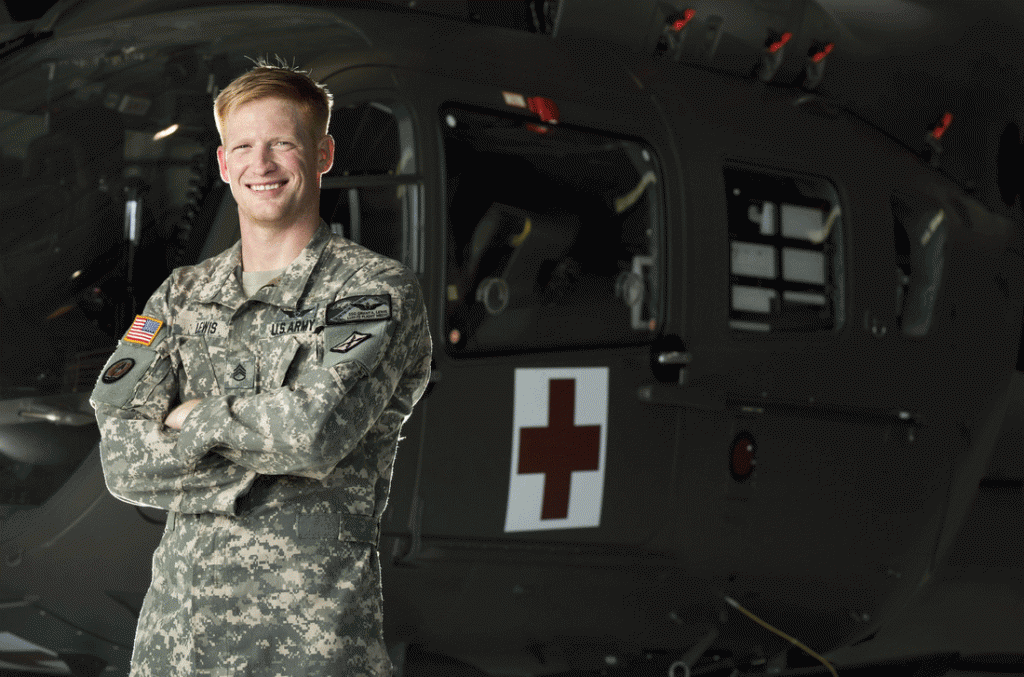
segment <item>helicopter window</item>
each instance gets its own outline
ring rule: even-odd
[[[730,246],[730,329],[747,332],[838,330],[843,318],[842,232],[841,209],[835,188],[827,180],[802,176],[773,174],[728,166],[725,170]]]
[[[335,232],[389,257],[402,261],[418,272],[422,272],[418,211],[421,188],[413,141],[411,120],[405,108],[399,105],[374,101],[348,105],[339,105],[332,113],[330,132],[336,142],[335,161],[331,171],[322,178],[321,214]]]
[[[626,345],[648,341],[658,327],[659,289],[657,282],[660,174],[652,151],[642,143],[560,125],[549,126],[522,119],[453,107],[440,111],[446,157],[448,222],[448,249],[446,322],[449,349],[458,353],[470,353],[569,348],[595,344]]]

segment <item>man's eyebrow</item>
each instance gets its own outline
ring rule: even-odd
[[[270,144],[281,142],[287,142],[296,145],[300,145],[301,140],[299,135],[280,134],[266,139],[265,143]],[[252,137],[244,136],[233,140],[229,143],[224,145],[227,149],[233,149],[243,145],[254,145],[256,142]]]

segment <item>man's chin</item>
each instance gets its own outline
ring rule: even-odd
[[[294,210],[272,210],[240,211],[240,220],[252,227],[267,231],[281,231],[286,230],[305,220],[302,213]]]
[[[287,210],[281,209],[270,209],[264,208],[255,210],[244,210],[243,214],[246,221],[252,225],[263,228],[274,229],[286,228],[295,220],[294,215]]]

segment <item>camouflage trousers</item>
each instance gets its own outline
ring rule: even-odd
[[[392,673],[382,635],[382,605],[378,555],[372,542],[339,541],[338,515],[265,514],[259,517],[231,517],[210,514],[194,515],[169,513],[168,525],[153,558],[153,577],[140,614],[132,661],[131,677],[239,677],[296,677],[307,676],[384,677]]]

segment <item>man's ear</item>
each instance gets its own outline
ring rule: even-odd
[[[217,148],[217,156],[220,174],[221,177],[224,182],[230,184],[230,176],[229,176],[226,162],[225,147],[222,145]]]
[[[329,172],[333,165],[335,145],[333,137],[328,134],[319,141],[317,154],[318,158],[318,170],[321,175]]]

